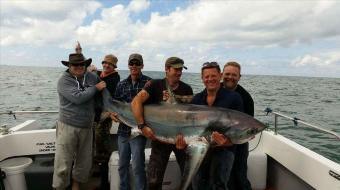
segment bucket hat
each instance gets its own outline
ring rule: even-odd
[[[106,63],[110,64],[114,66],[114,68],[118,68],[117,67],[118,58],[112,54],[107,55],[105,56],[103,62],[102,60],[102,64],[105,63]]]

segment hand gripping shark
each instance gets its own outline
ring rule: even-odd
[[[249,115],[233,110],[221,108],[187,104],[175,104],[166,103],[162,104],[144,105],[144,117],[147,124],[153,131],[157,139],[163,142],[175,144],[176,135],[180,133],[183,135],[185,140],[188,145],[186,149],[187,157],[181,183],[180,189],[185,190],[191,182],[192,178],[196,173],[210,145],[213,144],[210,137],[212,132],[216,131],[223,134],[230,139],[233,144],[240,144],[248,141],[255,135],[265,129],[266,126]],[[118,119],[126,125],[131,127],[131,137],[142,134],[138,128],[131,110],[131,107],[129,103],[124,103],[111,98],[107,91],[104,91],[104,110],[118,113]]]

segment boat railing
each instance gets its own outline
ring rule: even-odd
[[[8,111],[0,112],[0,115],[12,115],[16,121],[17,118],[16,115],[23,114],[56,114],[60,112],[52,110],[46,111],[42,111],[30,110],[28,111]],[[7,134],[11,133],[15,127],[11,126],[9,126],[6,124],[1,124],[0,127],[0,134],[4,135]]]
[[[299,124],[299,123],[304,125],[308,127],[310,127],[319,131],[326,133],[335,137],[339,140],[340,140],[340,135],[333,131],[325,129],[321,127],[311,124],[296,117],[290,117],[281,113],[273,111],[272,109],[268,108],[267,108],[263,111],[266,112],[266,115],[271,114],[275,115],[274,116],[274,134],[277,135],[278,133],[278,118],[281,117],[285,118],[289,120],[293,121],[293,122],[295,126]]]
[[[340,135],[335,132],[331,131],[315,125],[311,124],[296,117],[291,117],[278,112],[273,111],[271,108],[267,108],[263,111],[267,114],[265,115],[272,114],[274,115],[274,134],[277,135],[278,133],[278,117],[282,117],[287,119],[293,121],[294,125],[298,125],[300,123],[304,125],[312,128],[317,130],[331,135],[335,137],[339,140],[340,140]],[[5,112],[0,112],[0,115],[4,114],[13,115],[14,119],[16,119],[16,114],[35,114],[54,113],[58,113],[58,111],[9,111]]]
[[[14,111],[0,112],[0,115],[6,115],[4,114],[13,115],[14,119],[16,119],[16,114],[37,114],[52,113],[58,113],[58,111],[34,111],[30,110],[32,111]]]

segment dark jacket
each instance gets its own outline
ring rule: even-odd
[[[235,110],[243,112],[243,104],[241,96],[237,93],[232,91],[227,90],[224,88],[220,88],[217,93],[215,100],[212,106],[215,107],[221,107]],[[207,100],[207,91],[205,88],[203,91],[195,95],[191,102],[192,104],[203,105],[208,105]]]
[[[231,109],[243,112],[243,103],[241,97],[238,93],[231,91],[228,90],[224,88],[220,87],[220,88],[217,93],[215,100],[212,106],[213,107],[220,107],[224,108]],[[201,105],[208,105],[207,100],[207,91],[205,88],[203,91],[195,95],[191,102],[192,104]],[[227,147],[217,147],[215,148],[222,149],[227,149],[231,151],[234,151],[235,146],[231,146]]]
[[[113,97],[118,83],[120,80],[120,76],[117,71],[105,77],[101,78],[100,79],[106,83],[106,88],[110,93],[111,97]],[[102,96],[101,92],[100,92],[96,94],[96,95],[95,116],[95,121],[98,122],[100,121],[100,117],[103,110],[103,105]],[[97,75],[100,76],[102,72],[103,71],[97,71]]]
[[[237,88],[236,86],[235,92],[238,92],[241,96],[243,101],[244,109],[244,113],[248,113],[246,114],[253,116],[254,118],[254,102],[251,96],[241,85],[237,85]]]

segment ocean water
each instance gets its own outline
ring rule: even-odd
[[[241,79],[240,84],[248,90],[254,99],[255,105],[255,117],[264,123],[269,124],[272,128],[274,119],[272,115],[266,116],[263,110],[268,107],[277,112],[280,112],[288,116],[295,117],[324,128],[340,133],[340,78],[322,78],[279,76],[268,76],[244,75]],[[57,80],[65,68],[24,67],[18,66],[8,66],[0,65],[0,112],[24,110],[37,110],[41,111],[52,110],[58,110],[58,98],[56,90]],[[279,122],[279,133],[308,148],[340,164],[340,142],[333,137],[302,125],[294,126],[293,122],[280,117]],[[21,114],[16,115],[17,119],[10,115],[4,114],[0,114],[0,125],[14,126],[28,119],[37,119],[43,128],[52,128],[57,118],[57,114]],[[203,85],[200,78],[200,74],[196,73],[183,73],[182,80],[191,85],[195,94],[203,89]],[[153,78],[160,78],[164,77],[164,72],[159,72],[146,71],[143,73]],[[127,77],[129,71],[119,71],[122,80]]]

